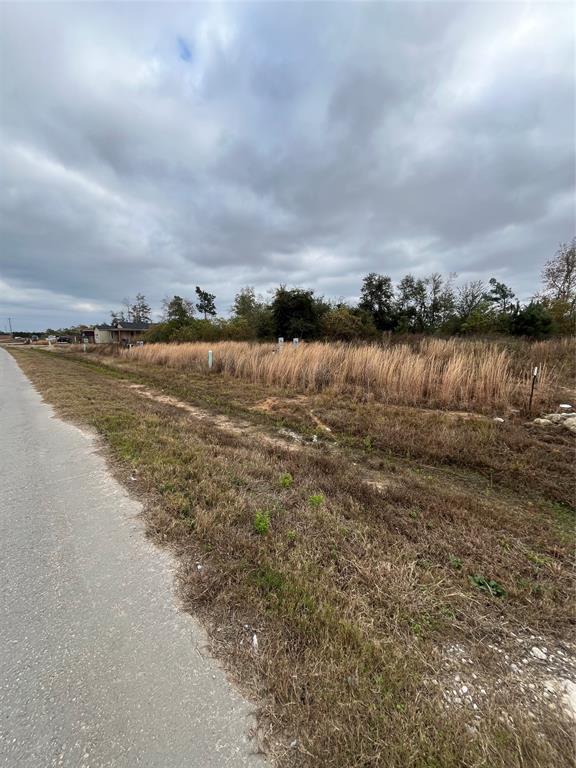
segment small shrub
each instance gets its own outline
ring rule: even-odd
[[[322,494],[312,494],[308,500],[311,507],[317,508],[321,506],[323,504],[324,500],[324,495]]]
[[[471,575],[469,577],[471,584],[480,590],[486,592],[492,596],[501,597],[505,596],[506,592],[500,584],[494,580],[489,580],[480,575]]]
[[[463,564],[462,560],[458,557],[450,554],[449,559],[450,564],[454,569],[459,570],[461,569]]]
[[[253,526],[255,531],[260,535],[264,535],[268,533],[270,528],[270,516],[269,512],[265,511],[257,511],[254,517],[253,522]]]
[[[293,482],[293,476],[289,473],[284,473],[280,476],[279,480],[280,486],[283,488],[289,488],[292,486]]]
[[[374,447],[372,437],[368,436],[365,436],[362,442],[363,448],[368,453],[372,451]]]

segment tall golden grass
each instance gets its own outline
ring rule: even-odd
[[[511,353],[504,347],[495,343],[480,341],[425,339],[415,345],[401,344],[384,346],[375,344],[359,345],[317,343],[301,344],[298,348],[286,343],[280,352],[276,345],[241,342],[154,344],[122,351],[124,358],[181,370],[208,371],[208,351],[213,350],[213,372],[245,380],[302,392],[328,391],[357,398],[370,398],[384,403],[487,410],[525,404],[530,380],[530,366],[526,364],[520,370]],[[549,393],[552,382],[547,367],[542,366],[536,396],[537,400]]]

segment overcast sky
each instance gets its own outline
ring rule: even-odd
[[[523,299],[536,292],[542,263],[574,235],[575,115],[574,70],[574,5],[553,3],[452,2],[160,4],[148,3],[0,3],[0,205],[0,330],[8,318],[20,329],[104,321],[123,298],[142,290],[156,308],[167,294],[192,295],[197,284],[216,294],[219,313],[227,313],[237,287],[253,284],[262,294],[280,282],[312,288],[329,297],[357,298],[362,276],[371,270],[392,275],[458,272],[460,280],[494,276],[511,284]]]

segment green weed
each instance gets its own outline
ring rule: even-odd
[[[293,481],[293,476],[289,473],[283,473],[279,479],[279,483],[282,488],[289,488],[293,485],[294,479]]]
[[[453,555],[449,555],[449,560],[450,564],[454,569],[459,570],[462,568],[463,564],[462,560],[458,557]]]
[[[253,523],[253,527],[256,532],[260,535],[264,535],[268,533],[270,529],[270,513],[266,511],[257,511],[254,516]]]
[[[506,592],[502,586],[495,580],[489,580],[480,575],[470,575],[469,578],[471,584],[480,590],[486,592],[492,596],[501,597],[505,596]]]

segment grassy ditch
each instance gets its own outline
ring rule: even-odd
[[[316,443],[285,444],[258,439],[290,420],[290,407],[262,408],[270,389],[240,381],[231,387],[198,373],[194,379],[144,366],[122,370],[38,350],[11,350],[22,368],[61,416],[100,432],[118,472],[145,500],[147,530],[154,540],[173,549],[179,561],[179,583],[184,606],[205,619],[216,651],[245,688],[262,702],[262,734],[279,765],[334,768],[502,766],[572,765],[570,729],[564,718],[543,699],[527,700],[502,663],[526,633],[545,637],[548,649],[565,643],[570,631],[573,539],[571,513],[545,485],[524,493],[522,480],[505,481],[512,469],[501,460],[502,484],[481,487],[465,464],[462,475],[446,473],[441,453],[414,451],[410,409],[392,411],[398,434],[388,447],[363,443],[367,423],[356,434],[343,423],[344,400],[337,406],[338,416],[316,403],[312,413],[331,423],[332,432]],[[252,420],[250,432],[220,429],[217,420],[201,419],[169,403],[143,397],[127,384],[136,382],[167,391],[212,411]],[[451,666],[454,647],[474,671],[484,694],[456,702],[450,697],[456,673]],[[310,407],[301,415],[293,401],[293,426],[312,434]],[[386,427],[384,406],[370,415],[372,442]],[[565,467],[561,458],[548,468],[559,484]],[[454,420],[454,437],[444,438],[448,446],[470,422]],[[524,460],[525,449],[518,444],[517,462]],[[459,467],[455,447],[451,465]],[[402,424],[408,443],[401,446]],[[525,441],[538,440],[527,430]],[[504,453],[516,451],[512,440]]]

